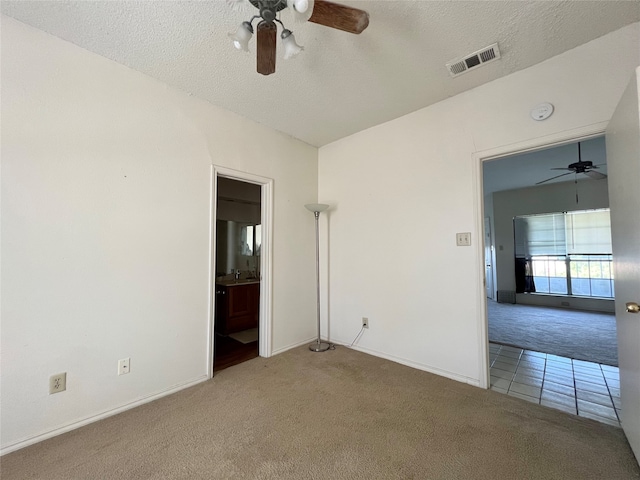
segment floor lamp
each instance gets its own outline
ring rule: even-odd
[[[330,343],[321,341],[320,322],[320,294],[319,261],[319,213],[329,208],[329,205],[323,204],[306,204],[305,208],[314,213],[315,219],[316,245],[316,287],[317,309],[317,341],[309,345],[309,350],[316,352],[323,352],[332,347]]]

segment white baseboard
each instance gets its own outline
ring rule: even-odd
[[[410,360],[363,347],[355,345],[351,347],[346,347],[368,354],[389,360],[400,364],[431,373],[464,383],[474,386],[480,387],[480,382],[478,379],[464,376],[446,370],[415,362]]]
[[[272,355],[276,355],[295,348],[299,347],[303,345],[312,343],[312,342],[316,341],[317,337],[315,336],[311,338],[303,341],[280,348],[273,351],[272,350]]]
[[[349,348],[368,354],[421,370],[474,386],[480,387],[480,383],[478,379],[464,376],[445,370],[434,367],[391,355],[378,351],[355,345],[351,347],[346,347],[349,343],[344,343],[338,340],[332,340],[331,343],[334,343],[338,346],[342,346]],[[300,346],[313,343],[318,338],[314,336],[310,339],[287,346],[274,351],[272,355],[275,355]],[[323,341],[327,341],[325,338]]]
[[[37,435],[28,438],[0,448],[0,456],[7,454],[20,449],[90,424],[144,404],[151,402],[208,380],[208,376],[204,375],[195,379],[160,392],[146,396],[134,401],[112,409],[85,418]]]

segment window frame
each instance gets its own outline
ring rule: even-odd
[[[605,253],[580,253],[572,252],[569,243],[569,238],[573,238],[566,229],[569,224],[573,228],[573,216],[592,212],[596,213],[606,211],[610,213],[609,207],[589,210],[566,212],[555,212],[546,214],[514,216],[513,220],[514,238],[514,258],[526,259],[530,264],[536,291],[527,293],[546,295],[554,295],[572,297],[607,299],[615,298],[613,265],[611,252]],[[529,235],[527,219],[544,216],[550,219],[537,218],[538,223],[556,222],[555,218],[563,215],[564,233],[556,238],[556,234],[550,231],[553,237],[553,248],[547,253],[539,253],[531,254],[530,250],[536,250],[535,242],[539,240],[540,234]],[[607,280],[610,296],[594,295],[594,280]],[[588,279],[589,294],[575,294],[574,281]],[[566,292],[552,291],[552,279],[564,278],[566,285]],[[576,270],[578,262],[587,262],[588,277],[572,274],[572,269]],[[564,276],[550,275],[558,271],[551,272],[551,266],[559,262],[564,263]],[[592,276],[592,264],[600,263],[600,272],[607,271],[608,276]],[[557,239],[564,236],[564,250],[557,245]],[[539,279],[546,279],[546,286],[542,292],[537,290],[543,286]],[[606,262],[607,267],[603,269],[603,262]],[[524,224],[524,229],[518,232],[518,228],[522,229]],[[536,275],[536,271],[544,274]],[[542,268],[542,262],[546,262]],[[532,249],[528,245],[533,245]]]

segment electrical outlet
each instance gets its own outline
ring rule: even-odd
[[[362,317],[362,327],[365,328],[369,328],[369,321],[367,317]]]
[[[61,392],[66,390],[66,372],[56,374],[50,377],[49,382],[49,394],[53,394]]]
[[[126,358],[118,361],[118,375],[122,375],[127,374],[130,372],[130,358]]]

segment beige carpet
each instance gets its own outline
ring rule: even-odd
[[[1,479],[447,479],[627,479],[640,477],[640,470],[620,429],[493,392],[486,391],[341,347],[329,352],[313,353],[305,346],[268,359],[258,358],[224,370],[212,380],[160,400],[7,455],[1,458]]]

